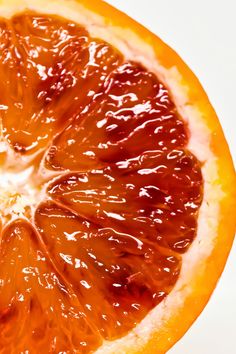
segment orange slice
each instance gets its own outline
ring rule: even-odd
[[[0,210],[1,214],[0,283],[0,353],[11,353],[166,353],[186,331],[204,308],[222,271],[232,244],[235,227],[235,173],[230,154],[218,120],[199,82],[178,56],[157,37],[129,18],[102,1],[30,0],[0,0],[0,112],[1,124],[0,147]]]

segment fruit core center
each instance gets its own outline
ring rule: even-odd
[[[2,217],[7,220],[11,219],[15,217],[29,216],[31,213],[31,209],[36,203],[36,196],[39,191],[35,184],[33,182],[33,167],[30,167],[19,173],[14,173],[6,171],[0,171],[1,178],[0,191],[0,212]]]

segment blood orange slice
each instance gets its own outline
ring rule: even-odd
[[[177,55],[156,37],[124,15],[101,1],[53,1],[49,3],[43,0],[0,2],[0,50],[1,184],[0,193],[1,227],[0,305],[0,352],[108,353],[164,353],[181,337],[204,307],[221,273],[231,246],[235,227],[232,210],[235,206],[235,176],[230,155],[220,126],[203,90],[195,77]]]

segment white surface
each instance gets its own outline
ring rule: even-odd
[[[236,0],[200,0],[196,1],[186,0],[106,0],[128,14],[150,29],[177,51],[195,73],[203,85],[219,117],[236,163],[236,39]],[[171,350],[168,354],[236,354],[236,244],[235,244],[223,275],[217,288],[204,312],[182,340]]]

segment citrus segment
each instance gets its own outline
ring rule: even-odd
[[[24,352],[37,353],[51,352],[55,353],[78,350],[78,353],[88,353],[99,345],[100,339],[98,334],[87,322],[86,317],[75,295],[65,284],[63,280],[55,270],[49,260],[47,254],[43,251],[35,231],[30,224],[23,220],[17,220],[3,230],[1,244],[0,271],[0,353],[20,353]]]
[[[107,164],[134,157],[145,151],[152,150],[170,150],[185,144],[187,140],[187,135],[183,121],[179,118],[175,107],[168,91],[156,77],[138,64],[133,62],[123,64],[110,74],[104,84],[103,93],[95,96],[91,104],[64,132],[56,138],[46,158],[47,165],[53,169],[87,170],[93,168],[97,168]]]
[[[14,16],[10,21],[0,20],[1,34],[1,44],[0,73],[1,77],[0,92],[1,97],[0,103],[3,108],[2,120],[4,135],[17,152],[31,153],[47,145],[51,137],[69,123],[74,114],[81,111],[99,89],[106,76],[121,60],[121,55],[112,47],[100,40],[90,38],[87,31],[82,27],[57,17],[49,17],[30,13]]]
[[[202,200],[202,176],[198,162],[193,155],[182,150],[174,150],[168,154],[156,151],[146,153],[137,158],[119,163],[108,168],[81,174],[70,174],[58,179],[48,187],[48,192],[51,197],[74,212],[99,225],[111,227],[125,233],[144,239],[149,239],[159,244],[172,249],[177,252],[185,252],[193,240],[196,234],[198,210]]]
[[[73,288],[88,317],[93,319],[93,322],[104,337],[111,340],[124,334],[138,322],[156,305],[167,295],[173,286],[178,276],[180,267],[180,259],[176,258],[169,252],[160,252],[153,243],[145,243],[132,235],[119,232],[110,227],[102,228],[85,219],[79,217],[52,203],[47,203],[40,206],[36,212],[35,220],[44,242],[59,271],[64,275]]]

